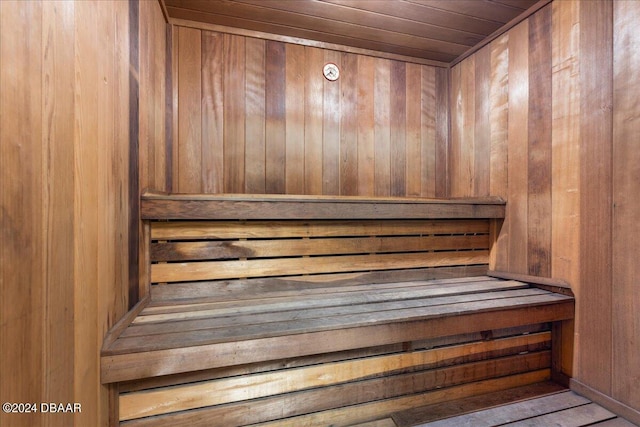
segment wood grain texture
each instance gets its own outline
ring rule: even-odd
[[[140,15],[147,18],[140,20],[139,71],[140,106],[139,147],[140,157],[139,162],[140,188],[167,191],[167,170],[172,170],[167,164],[169,159],[165,140],[167,136],[166,131],[167,124],[166,117],[166,93],[167,89],[166,82],[167,71],[166,64],[167,53],[166,28],[161,8],[152,2],[140,2]]]
[[[434,180],[447,181],[446,175],[437,174],[436,149],[446,149],[447,131],[446,71],[439,69],[441,77],[435,78],[436,68],[353,54],[338,54],[329,50],[182,27],[176,27],[178,41],[184,40],[175,53],[178,107],[176,151],[172,173],[174,180],[185,183],[176,191],[296,194],[434,196]],[[337,82],[328,82],[322,75],[322,68],[326,62],[338,63],[342,75]],[[200,48],[195,42],[200,33]]]
[[[125,313],[128,305],[129,277],[130,198],[137,199],[137,177],[156,186],[164,179],[164,128],[164,74],[155,72],[164,70],[164,46],[150,63],[150,56],[137,56],[138,28],[149,35],[142,49],[153,50],[152,45],[162,45],[166,33],[158,3],[145,3],[138,9],[138,2],[89,1],[85,2],[4,2],[0,5],[1,121],[0,173],[3,184],[0,194],[2,230],[2,327],[0,342],[2,357],[2,400],[16,402],[80,402],[84,411],[74,414],[0,415],[1,425],[108,425],[112,413],[108,404],[112,391],[100,385],[96,357],[107,329]],[[141,110],[130,115],[130,87],[138,97],[137,83],[140,77],[130,59],[142,60]],[[141,158],[131,154],[132,129],[137,142],[139,129],[145,143],[157,139],[158,146],[144,146]],[[139,119],[145,128],[131,127]]]
[[[505,218],[505,202],[500,198],[477,198],[448,200],[434,199],[389,198],[367,198],[356,196],[351,197],[266,195],[230,195],[175,194],[169,195],[145,194],[142,198],[142,218],[147,219],[190,219],[217,220],[226,219],[237,220],[237,218],[259,220],[290,219],[343,219],[347,220],[372,219],[483,219]]]
[[[528,270],[527,248],[528,220],[528,116],[529,106],[528,102],[529,90],[529,33],[528,26],[530,22],[526,21],[509,32],[509,97],[508,142],[509,157],[508,170],[508,198],[510,205],[503,229],[508,235],[509,242],[508,253],[508,261],[509,271],[526,274]]]
[[[613,199],[612,272],[612,350],[612,385],[611,396],[616,400],[640,412],[640,398],[637,386],[640,375],[640,359],[637,354],[638,334],[640,330],[640,292],[636,284],[637,277],[640,272],[637,262],[631,260],[640,249],[638,239],[634,237],[639,235],[638,215],[640,204],[637,197],[640,179],[640,169],[638,165],[638,153],[633,140],[638,131],[637,117],[640,112],[635,94],[638,90],[637,71],[640,64],[640,39],[636,31],[632,30],[632,24],[640,15],[640,8],[631,1],[613,5],[613,27],[605,27],[608,36],[612,28],[615,28],[613,51],[613,157],[612,161],[613,181]],[[638,422],[637,415],[631,421]]]
[[[551,274],[551,211],[552,195],[551,191],[552,167],[552,140],[551,112],[552,78],[551,8],[545,7],[529,19],[529,91],[528,100],[529,104],[528,131],[528,183],[527,262],[529,274],[546,277]]]
[[[0,414],[1,425],[108,425],[110,389],[99,385],[98,353],[106,330],[126,311],[128,304],[129,176],[129,90],[130,40],[137,40],[137,31],[130,34],[128,2],[3,2],[0,6],[0,93],[0,173],[3,187],[0,192],[2,247],[0,257],[2,305],[0,312],[2,359],[0,394],[4,402],[51,402],[60,400],[81,403],[84,411],[77,414]],[[139,19],[152,19],[144,7]]]
[[[445,390],[432,391],[381,400],[377,402],[359,402],[358,398],[364,394],[364,390],[351,392],[348,396],[353,403],[350,407],[334,409],[331,404],[336,400],[336,391],[331,389],[305,392],[291,396],[293,404],[284,404],[276,398],[266,399],[254,402],[252,407],[257,411],[247,411],[242,409],[242,404],[225,407],[203,409],[201,413],[185,412],[161,418],[162,420],[177,426],[211,425],[211,420],[226,420],[230,423],[243,424],[260,422],[265,419],[276,419],[284,416],[295,417],[285,421],[285,425],[296,426],[302,424],[318,426],[327,421],[339,426],[345,426],[383,417],[387,417],[396,412],[412,408],[419,404],[438,403],[470,396],[480,392],[493,392],[521,385],[543,381],[548,375],[548,371],[542,370],[529,373],[510,376],[499,379],[481,381],[477,383],[455,386]],[[149,418],[134,421],[131,425],[148,427],[152,425]],[[322,404],[327,410],[315,414],[303,415],[318,409]],[[382,383],[381,388],[389,392],[392,388]]]
[[[245,166],[245,191],[249,193],[257,193],[262,194],[266,193],[266,123],[276,124],[268,130],[278,135],[278,127],[283,130],[282,121],[278,121],[278,111],[270,111],[274,116],[268,117],[265,109],[267,70],[271,71],[269,78],[274,83],[273,92],[279,94],[283,99],[284,95],[284,79],[277,76],[282,76],[281,70],[284,65],[284,52],[275,52],[276,61],[270,62],[271,68],[266,67],[266,44],[263,40],[251,39],[246,39],[246,88],[245,107],[246,111],[245,126],[245,139],[252,142],[246,145],[244,162]],[[278,73],[274,75],[273,66],[278,67]]]
[[[556,95],[552,99],[552,158],[551,275],[573,284],[573,293],[580,296],[580,177],[581,173],[580,168],[566,166],[580,164],[580,93],[579,54],[580,20],[578,2],[556,2],[552,7],[552,92]],[[562,351],[561,370],[568,374],[575,374],[574,365],[574,355],[578,354],[579,342],[575,339],[574,352]],[[560,332],[564,341],[563,348],[570,348],[574,338],[575,330],[566,325]],[[576,315],[576,324],[580,319],[580,314]]]
[[[638,371],[619,336],[627,336],[638,320],[633,303],[636,291],[628,285],[636,247],[627,242],[636,231],[626,213],[618,224],[616,196],[630,207],[635,188],[632,183],[635,175],[634,156],[622,140],[629,141],[638,107],[629,98],[636,90],[633,81],[635,38],[628,33],[629,18],[636,15],[639,6],[634,2],[620,2],[612,12],[613,3],[564,1],[552,3],[483,49],[494,49],[492,64],[492,90],[491,125],[496,129],[494,144],[505,135],[502,130],[507,123],[508,146],[492,145],[492,149],[491,186],[508,200],[507,218],[498,238],[495,267],[512,273],[527,272],[564,279],[570,282],[578,300],[575,330],[575,357],[563,354],[562,369],[574,373],[580,381],[613,398],[627,399],[637,407],[638,402],[630,397],[627,380],[637,377]],[[573,335],[569,328],[561,333],[568,346]],[[614,396],[614,383],[619,385],[619,395]],[[498,101],[502,89],[509,96]],[[622,376],[622,363],[629,370]],[[542,148],[536,141],[545,141]],[[614,364],[619,370],[613,375]],[[458,137],[452,128],[452,138]]]
[[[491,392],[534,383],[545,379],[547,375],[546,369],[523,374],[510,376],[457,386],[446,389],[397,398],[364,404],[292,418],[286,420],[256,424],[260,426],[281,427],[292,427],[302,424],[312,426],[323,426],[328,421],[335,426],[345,427],[349,425],[414,407],[418,404],[432,403],[433,404],[466,397],[484,392]]]
[[[611,263],[612,249],[612,157],[613,153],[611,104],[613,94],[612,3],[598,1],[580,5],[580,92],[581,146],[580,209],[582,214],[580,223],[581,253],[580,280],[582,325],[587,326],[579,329],[580,339],[580,379],[607,394],[612,393],[612,359],[602,355],[612,355],[613,350],[612,321],[612,267]]]
[[[224,160],[223,171],[223,190],[227,193],[241,193],[246,191],[245,173],[246,135],[246,105],[245,101],[246,93],[246,39],[224,34],[224,54],[223,58],[225,70],[224,79],[224,125],[223,156]],[[202,168],[207,167],[195,158],[192,163],[197,164]],[[193,98],[191,102],[200,103],[200,98]],[[197,49],[194,55],[198,56]]]
[[[185,28],[177,28],[178,47],[177,57],[178,75],[178,141],[182,142],[177,145],[178,153],[177,157],[178,169],[175,173],[178,181],[177,191],[186,192],[202,192],[201,164],[200,160],[202,149],[202,127],[201,120],[202,112],[201,95],[202,91],[201,76],[201,31]]]
[[[460,354],[471,355],[475,352],[489,352],[496,348],[519,344],[515,341],[503,340],[496,343],[475,343],[464,346],[452,346],[437,350],[432,350],[330,363],[269,373],[263,373],[210,381],[200,383],[125,395],[120,398],[120,419],[124,420],[209,406],[297,391],[378,377],[390,372],[405,372],[412,368],[416,370],[431,365],[438,361],[458,358]],[[532,370],[541,368],[549,363],[549,354],[538,353],[526,358],[519,358]],[[460,376],[459,370],[449,369],[450,376]],[[415,382],[420,381],[421,374],[414,374]],[[230,391],[243,389],[242,395]],[[435,372],[431,374],[435,378],[442,373]],[[272,385],[264,388],[266,382]],[[158,406],[153,402],[163,402]]]
[[[223,80],[223,73],[224,39],[222,35],[217,33],[201,32],[201,46],[202,58],[201,62],[202,94],[202,158],[202,162],[211,166],[202,171],[202,191],[215,193],[223,191],[224,147],[224,126],[223,119],[224,115]],[[256,145],[260,146],[260,139]]]
[[[48,272],[45,256],[40,249],[46,243],[42,221],[48,215],[41,203],[43,192],[43,156],[41,144],[43,139],[43,115],[42,54],[43,46],[42,5],[38,3],[20,4],[16,2],[5,2],[0,5],[0,24],[2,28],[0,43],[0,58],[2,65],[0,80],[2,95],[0,102],[0,133],[2,140],[0,161],[2,182],[0,201],[2,209],[2,247],[0,254],[2,261],[1,281],[2,303],[2,322],[1,333],[3,361],[0,371],[3,379],[0,391],[3,401],[26,401],[45,398],[41,383],[46,377],[46,370],[41,355],[45,349],[45,339],[49,337],[44,328],[45,323],[43,301],[48,289],[44,276]],[[37,424],[43,419],[37,414],[27,414],[22,418],[13,414],[1,413],[0,418],[3,423],[16,422],[27,424]],[[30,283],[30,292],[24,293],[22,283]]]
[[[426,423],[458,416],[462,414],[466,414],[497,406],[511,403],[542,396],[555,394],[566,390],[567,389],[552,382],[540,382],[535,384],[513,388],[494,393],[489,393],[482,395],[446,402],[439,404],[422,406],[397,413],[392,416],[398,427],[414,427],[421,423]]]
[[[266,87],[261,102],[266,103],[266,137],[263,155],[265,166],[260,165],[261,158],[256,157],[254,166],[264,174],[262,178],[265,182],[263,193],[281,193],[285,191],[286,185],[286,176],[285,172],[286,158],[285,150],[286,138],[286,108],[289,91],[294,91],[298,89],[294,84],[292,88],[287,88],[288,74],[287,70],[286,53],[286,46],[279,43],[267,42],[265,83]],[[248,136],[247,150],[253,150],[253,141]],[[252,66],[257,70],[263,64],[257,63]],[[251,90],[251,82],[247,81],[247,90]],[[261,117],[256,117],[257,121],[262,122]],[[252,60],[248,59],[248,66]],[[261,192],[249,190],[248,192]]]

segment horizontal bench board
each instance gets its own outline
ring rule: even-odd
[[[253,299],[257,295],[271,297],[324,292],[328,289],[359,287],[419,280],[428,280],[433,283],[447,283],[451,281],[463,282],[481,280],[488,280],[485,276],[487,265],[480,265],[396,270],[387,271],[383,270],[368,272],[355,272],[282,277],[238,279],[229,280],[177,283],[166,285],[156,285],[152,287],[153,300],[156,305],[172,305],[190,301],[222,301],[248,299]]]
[[[294,392],[317,387],[325,387],[339,384],[376,378],[390,373],[400,375],[403,370],[413,368],[410,373],[414,373],[414,383],[419,383],[419,375],[416,371],[447,359],[456,359],[462,354],[487,353],[499,350],[550,342],[550,333],[528,335],[492,341],[467,344],[438,349],[373,357],[277,371],[273,372],[234,377],[122,395],[120,399],[120,419],[124,420],[240,401],[265,397],[278,394]],[[502,375],[550,367],[550,351],[544,351],[523,355],[518,355],[502,359]],[[460,381],[485,379],[486,371],[477,368],[496,364],[493,360],[467,364],[462,368],[442,368],[437,371],[422,374],[432,378],[447,373],[449,378],[453,377]],[[509,371],[504,371],[504,366],[510,366]],[[519,371],[514,365],[520,365]],[[464,370],[467,374],[460,374]]]
[[[246,365],[242,365],[150,378],[119,383],[119,393],[147,390],[157,388],[232,377],[242,375],[272,372],[287,369],[314,366],[325,363],[330,363],[396,354],[435,349],[477,342],[482,343],[487,343],[504,338],[512,338],[523,335],[531,336],[541,333],[551,332],[551,323],[541,323],[510,328],[468,333],[457,335],[419,340],[408,343],[400,343],[341,351],[258,363]],[[461,354],[455,359],[455,363],[468,363],[494,357],[502,357],[526,352],[546,350],[550,349],[550,343],[544,342],[512,347],[487,353]],[[448,359],[429,366],[431,368],[451,365],[453,359]]]
[[[107,349],[106,354],[119,354],[135,352],[144,352],[185,347],[204,346],[210,344],[261,339],[263,338],[312,333],[325,331],[362,328],[379,324],[406,323],[486,312],[497,311],[502,309],[513,310],[537,306],[544,304],[549,305],[572,301],[570,298],[553,294],[536,295],[514,298],[496,299],[456,303],[434,306],[427,308],[412,308],[370,313],[351,314],[313,319],[303,319],[292,321],[275,322],[258,325],[244,325],[218,329],[198,330],[187,333],[167,333],[160,336],[156,335],[130,338],[121,337]]]
[[[444,200],[440,199],[394,198],[377,198],[373,199],[358,197],[287,196],[279,195],[248,196],[244,195],[176,195],[144,194],[141,201],[141,219],[234,219],[238,218],[249,219],[327,219],[348,218],[371,219],[388,218],[505,218],[505,202],[498,198]]]
[[[205,408],[197,411],[184,411],[166,416],[143,418],[124,423],[127,427],[150,427],[160,425],[170,425],[174,427],[227,427],[231,425],[246,425],[260,422],[265,419],[291,418],[289,425],[293,427],[323,425],[346,426],[372,419],[378,418],[426,404],[435,404],[485,393],[496,392],[548,380],[550,376],[549,368],[536,371],[496,378],[397,397],[392,397],[372,402],[360,401],[372,387],[367,383],[353,383],[346,387],[342,387],[339,394],[329,387],[289,394],[285,400],[278,396],[251,401],[250,409],[246,402]],[[378,387],[382,393],[389,391],[388,383],[381,383]],[[344,404],[350,405],[344,408],[339,407]]]
[[[172,282],[181,282],[249,277],[281,276],[377,270],[388,270],[414,268],[484,264],[488,263],[488,251],[480,251],[464,251],[391,254],[358,255],[294,258],[262,259],[181,263],[172,263],[152,264],[151,269],[151,283]]]
[[[394,237],[328,238],[320,240],[314,239],[241,240],[173,242],[167,243],[152,243],[151,248],[151,260],[156,261],[178,261],[219,259],[281,257],[296,256],[333,255],[368,253],[417,252],[419,251],[485,249],[489,249],[489,235],[470,235],[448,236]]]
[[[165,314],[158,323],[146,323],[136,322],[120,336],[124,337],[143,336],[179,332],[186,333],[197,330],[207,330],[245,325],[262,325],[268,323],[288,321],[296,321],[343,315],[367,313],[414,308],[424,308],[439,305],[461,302],[481,301],[491,299],[496,299],[496,296],[486,293],[482,294],[463,295],[451,297],[413,299],[379,303],[365,304],[353,306],[347,305],[336,307],[324,307],[313,309],[308,309],[300,312],[292,310],[272,313],[249,314],[240,316],[226,316],[220,317],[203,315],[199,312],[192,312],[197,320],[175,322],[186,318],[180,313],[170,317]],[[502,292],[500,298],[513,298],[536,295],[541,295],[540,291],[533,289]]]
[[[450,220],[404,220],[366,221],[344,220],[322,221],[189,221],[153,222],[151,226],[151,239],[156,240],[220,239],[259,238],[287,238],[353,236],[382,236],[450,234],[489,233],[489,221],[480,219],[474,220]]]
[[[390,344],[472,332],[480,330],[488,330],[563,320],[573,318],[574,304],[572,298],[539,305],[510,305],[503,307],[493,306],[486,310],[465,312],[452,312],[449,316],[408,319],[404,318],[356,327],[344,327],[297,334],[295,338],[283,331],[283,335],[233,341],[229,340],[208,344],[210,337],[199,337],[197,346],[184,345],[184,337],[179,337],[174,341],[161,345],[182,345],[182,347],[154,350],[159,343],[147,343],[143,346],[133,345],[123,346],[119,339],[108,349],[104,349],[102,359],[102,381],[106,383],[222,367],[359,348]]]
[[[529,289],[528,285],[515,281],[496,282],[492,281],[478,281],[461,284],[453,283],[446,285],[439,285],[421,281],[414,282],[382,284],[377,285],[372,289],[356,286],[344,289],[320,289],[324,292],[313,292],[296,295],[273,297],[256,297],[250,300],[230,301],[211,303],[176,304],[169,306],[147,306],[133,322],[142,323],[171,319],[171,316],[163,317],[158,316],[174,314],[185,314],[184,318],[188,318],[190,312],[195,316],[205,316],[218,317],[243,315],[255,313],[265,313],[281,311],[299,311],[317,308],[344,306],[426,298],[436,299],[442,297],[489,292],[497,299],[505,291],[520,289]]]

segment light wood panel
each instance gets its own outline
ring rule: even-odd
[[[74,396],[73,386],[49,391],[50,384],[44,391],[40,386],[47,368],[41,357],[46,345],[45,316],[43,300],[50,286],[45,277],[49,266],[40,248],[48,246],[42,222],[55,207],[42,204],[43,191],[46,187],[42,177],[43,165],[42,143],[43,139],[43,121],[42,106],[44,99],[41,76],[43,66],[41,57],[44,43],[42,20],[42,3],[32,3],[21,5],[16,2],[3,2],[0,6],[0,22],[2,33],[0,41],[0,86],[2,91],[0,101],[0,134],[2,141],[0,162],[2,215],[0,261],[2,265],[0,282],[2,298],[1,348],[2,354],[0,394],[3,402],[42,400],[54,390],[68,396]],[[7,414],[2,412],[0,419],[4,423],[38,424],[42,419],[38,414]],[[66,342],[73,344],[73,329],[67,329]],[[66,302],[53,313],[60,313],[73,302]],[[73,282],[63,290],[73,295]],[[30,292],[24,293],[23,283],[30,284]],[[62,250],[68,255],[72,248],[62,246]],[[55,355],[57,349],[52,348],[48,351]],[[52,138],[51,143],[58,143],[57,138]],[[67,229],[66,234],[72,234],[72,230]],[[67,375],[74,370],[70,367]]]
[[[613,12],[614,43],[613,49],[613,155],[611,168],[613,175],[613,216],[612,255],[612,338],[612,384],[611,397],[640,412],[640,396],[638,392],[638,380],[640,376],[640,358],[637,351],[640,326],[640,290],[637,285],[640,268],[636,258],[640,250],[639,240],[640,232],[638,217],[640,211],[639,188],[640,179],[639,156],[635,137],[639,131],[637,119],[640,109],[637,102],[638,86],[638,70],[640,66],[640,38],[634,24],[640,16],[640,6],[632,2],[622,2],[614,5]],[[637,415],[632,421],[638,422]]]
[[[578,355],[581,379],[589,378],[588,383],[609,396],[612,391],[612,357],[615,352],[612,343],[612,227],[612,120],[611,105],[613,98],[612,2],[596,1],[580,5],[580,98],[581,180],[580,195],[581,224],[580,235],[581,239],[580,254],[582,260],[580,268],[581,303],[582,317],[579,324],[585,326],[577,331],[581,337],[581,351]]]
[[[578,2],[554,2],[552,6],[552,93],[556,96],[552,96],[552,166],[551,267],[552,275],[573,284],[573,292],[579,298],[581,294],[580,281],[580,167],[566,167],[580,164],[580,126],[579,41],[580,31]],[[562,362],[564,372],[572,372],[573,357],[566,357]],[[573,333],[563,334],[563,339],[573,340]],[[575,341],[575,353],[579,352],[579,342]],[[581,317],[579,311],[575,317]]]
[[[439,102],[447,93],[446,79],[439,77],[433,67],[282,43],[176,26],[174,30],[177,41],[173,59],[177,68],[178,134],[175,144],[174,191],[183,192],[285,193],[292,194],[435,196],[436,168],[435,154],[446,141],[446,132],[436,133],[435,129],[446,129],[446,103]],[[341,69],[341,78],[335,82],[328,82],[322,75],[322,68],[326,62],[335,62]]]
[[[158,2],[138,2],[97,1],[75,2],[0,2],[0,140],[0,215],[2,248],[0,254],[0,346],[2,354],[0,393],[1,402],[76,402],[82,404],[82,413],[0,414],[1,426],[107,425],[114,414],[109,412],[109,398],[114,391],[100,385],[98,355],[105,332],[127,311],[130,279],[129,246],[130,195],[130,185],[138,175],[138,145],[129,143],[133,134],[138,141],[138,119],[140,126],[141,154],[140,180],[163,189],[166,177],[164,52],[165,23]],[[141,90],[140,117],[130,109],[130,87],[137,97],[139,83]],[[145,38],[138,52],[138,18]],[[136,72],[138,59],[141,63],[140,74]]]
[[[570,282],[577,297],[577,312],[575,330],[576,354],[572,360],[565,355],[562,363],[566,372],[572,371],[580,382],[623,404],[638,410],[640,403],[630,387],[640,374],[636,356],[631,356],[630,335],[638,332],[637,288],[634,284],[637,248],[632,236],[637,235],[637,184],[637,155],[630,148],[639,108],[633,99],[637,98],[637,36],[631,30],[633,17],[640,12],[638,2],[576,1],[556,1],[544,8],[483,49],[492,49],[490,98],[496,99],[490,106],[492,166],[489,171],[474,166],[471,176],[476,180],[484,180],[488,172],[493,196],[505,192],[508,201],[506,219],[498,240],[494,263],[501,269],[566,279]],[[452,105],[451,173],[452,195],[461,194],[460,183],[466,183],[465,171],[455,165],[463,161],[463,150],[477,154],[478,135],[484,132],[483,108],[475,109],[475,133],[471,139],[465,139],[459,130],[468,119],[462,110]],[[452,68],[452,95],[462,94],[460,105],[470,102],[463,97],[481,97],[485,62],[480,51]],[[461,71],[467,62],[475,65],[476,83],[464,89],[467,78]],[[503,147],[505,121],[508,129],[508,145]],[[571,338],[571,325],[561,335]]]

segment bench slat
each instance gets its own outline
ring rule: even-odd
[[[489,235],[462,235],[458,236],[389,237],[334,238],[318,239],[239,240],[156,243],[151,244],[151,259],[158,261],[174,261],[220,259],[276,257],[366,253],[413,252],[422,251],[472,249],[489,249]]]
[[[460,251],[450,252],[391,254],[381,254],[369,255],[266,259],[181,263],[153,264],[151,268],[151,282],[155,283],[164,282],[177,282],[224,279],[243,277],[254,277],[277,276],[379,270],[386,270],[429,267],[486,264],[488,260],[488,251]]]
[[[152,222],[151,238],[155,240],[215,239],[262,238],[323,237],[348,236],[413,235],[489,233],[489,220],[392,220],[378,221],[372,220],[356,221],[352,220],[318,221],[192,221]]]
[[[436,298],[421,298],[354,305],[343,305],[336,307],[322,307],[300,311],[294,310],[260,313],[244,314],[240,316],[219,316],[206,312],[188,312],[196,315],[195,320],[185,320],[184,313],[179,313],[172,316],[168,315],[139,317],[140,320],[149,317],[162,317],[154,323],[148,322],[135,322],[120,336],[125,337],[142,336],[178,332],[186,333],[196,330],[223,328],[245,325],[262,325],[267,323],[316,319],[326,317],[377,312],[404,309],[430,307],[436,305],[497,299],[492,293],[484,293]],[[502,292],[498,298],[512,298],[544,294],[544,291],[529,288],[520,290]]]
[[[373,325],[399,322],[406,323],[453,316],[460,316],[470,313],[476,314],[504,309],[517,309],[545,304],[551,306],[565,302],[572,302],[571,298],[553,294],[547,294],[513,298],[464,302],[421,308],[400,309],[382,312],[351,314],[313,319],[303,319],[286,322],[276,322],[258,325],[246,325],[200,331],[192,331],[187,334],[181,333],[168,333],[160,335],[127,338],[122,337],[112,344],[106,354],[119,354],[131,352],[146,352],[176,348],[197,346],[234,341],[256,340],[264,338],[334,330],[339,335],[340,330],[367,327]]]
[[[488,330],[570,319],[573,315],[574,305],[572,298],[544,305],[531,305],[492,307],[488,310],[464,312],[456,311],[447,316],[416,319],[400,319],[394,322],[297,334],[294,339],[289,335],[233,341],[148,351],[133,344],[134,354],[112,347],[103,350],[101,379],[105,383],[114,382],[229,366],[361,348],[467,333],[480,330]],[[113,344],[119,344],[122,339]]]
[[[239,400],[260,398],[275,394],[287,393],[312,388],[366,379],[390,372],[400,373],[408,368],[414,368],[440,364],[449,359],[458,358],[460,354],[471,355],[498,351],[518,347],[529,348],[541,343],[549,343],[552,336],[549,332],[502,339],[409,353],[395,354],[329,363],[318,365],[202,382],[153,391],[123,395],[120,399],[121,419],[129,419],[234,402]],[[547,351],[532,355],[511,357],[531,370],[548,367],[551,354]],[[234,392],[242,388],[242,394]]]
[[[318,289],[287,296],[279,296],[257,295],[251,299],[233,301],[186,304],[177,304],[170,306],[147,306],[133,323],[141,323],[153,321],[154,316],[173,313],[186,313],[193,312],[197,316],[199,311],[207,311],[201,315],[221,316],[289,310],[303,310],[312,308],[329,307],[401,300],[406,299],[450,296],[488,292],[494,292],[497,298],[497,291],[503,291],[529,288],[525,283],[514,281],[477,281],[465,283],[435,284],[426,281],[380,284],[373,287],[354,286],[349,288],[329,289]]]
[[[420,280],[428,280],[433,283],[448,283],[452,280],[460,282],[487,280],[486,274],[486,265],[480,265],[394,270],[383,270],[364,272],[333,273],[302,276],[275,277],[177,283],[166,285],[153,285],[154,305],[170,305],[187,303],[191,301],[206,302],[251,299],[258,295],[263,295],[267,297],[293,295],[300,293],[321,292],[333,288],[373,286],[406,282]]]
[[[364,414],[368,419],[381,417],[429,404],[435,404],[487,393],[503,393],[515,387],[524,386],[550,380],[550,369],[542,369],[529,372],[457,385],[451,385],[452,370],[439,371],[443,387],[434,390],[411,392],[394,393],[399,387],[387,380],[354,382],[341,386],[314,389],[287,395],[285,402],[282,395],[278,395],[252,401],[248,410],[247,402],[208,407],[195,411],[183,411],[163,416],[142,418],[127,423],[127,427],[155,427],[159,425],[169,425],[173,427],[227,427],[233,425],[252,425],[268,420],[289,418],[288,425],[292,427],[307,425],[352,425],[361,421]],[[372,402],[368,396],[381,396]],[[411,384],[411,379],[407,378],[406,384]]]

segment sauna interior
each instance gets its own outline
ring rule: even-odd
[[[482,425],[510,403],[541,412],[501,421],[552,425],[544,411],[565,398],[573,402],[568,425],[629,426],[640,423],[640,73],[640,1],[628,0],[148,0],[2,1],[0,5],[0,397],[0,426],[335,426],[404,427],[434,425]],[[579,407],[595,417],[581,423]],[[338,75],[322,75],[328,63]]]

